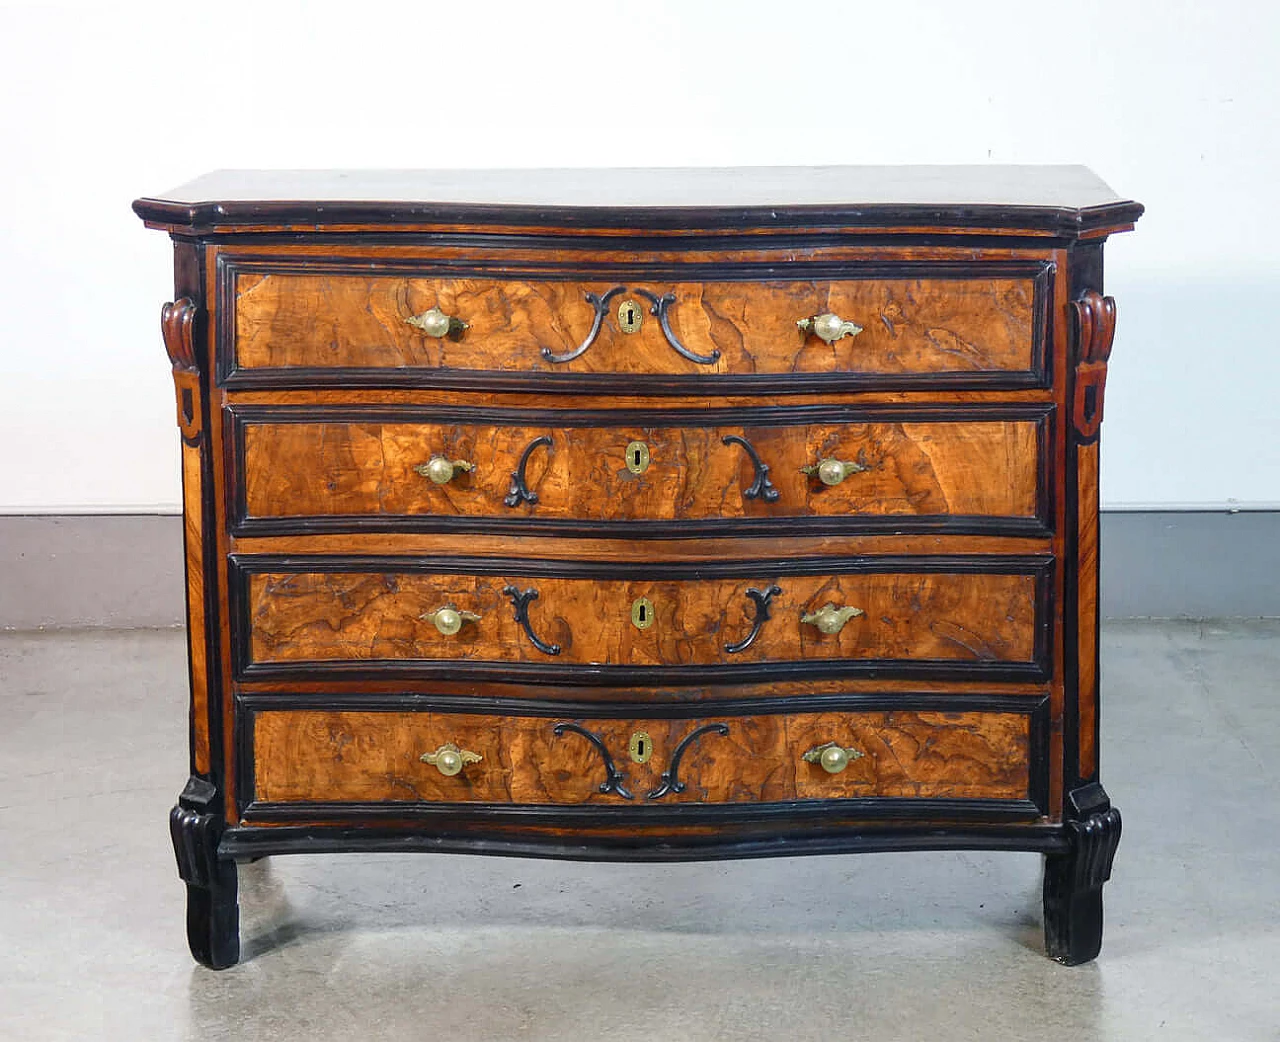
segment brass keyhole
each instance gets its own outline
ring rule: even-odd
[[[638,441],[633,441],[626,447],[625,458],[627,470],[634,474],[640,474],[647,470],[650,463],[650,451],[645,443]]]
[[[617,314],[619,326],[622,332],[630,334],[640,331],[643,320],[643,310],[637,302],[632,299],[624,299],[619,306]]]
[[[653,749],[652,739],[647,732],[637,731],[631,736],[628,749],[630,757],[635,763],[640,764],[646,763],[651,757]]]
[[[631,608],[631,622],[639,629],[644,630],[652,626],[654,619],[654,608],[652,602],[646,598],[642,597],[635,600]]]

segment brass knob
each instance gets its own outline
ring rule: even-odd
[[[444,484],[450,481],[457,471],[470,472],[473,468],[473,464],[464,460],[450,460],[443,456],[435,455],[427,463],[417,465],[413,468],[416,473],[428,478],[436,484]]]
[[[865,471],[870,468],[860,463],[851,461],[843,461],[833,458],[824,458],[816,464],[807,465],[801,468],[801,472],[810,475],[816,474],[823,485],[834,486],[839,484],[849,475]]]
[[[862,327],[852,322],[846,321],[833,313],[825,313],[799,320],[796,326],[807,335],[811,333],[831,345],[845,336],[855,336],[862,331]]]
[[[441,634],[448,636],[458,633],[464,623],[469,622],[473,623],[480,621],[481,616],[472,612],[459,610],[450,603],[436,610],[420,615],[420,619],[433,623]]]
[[[425,753],[420,756],[420,761],[435,766],[442,775],[449,777],[459,774],[465,765],[479,762],[484,758],[480,754],[463,749],[453,743],[445,743],[434,751]]]
[[[803,759],[810,763],[817,763],[827,772],[833,774],[839,773],[847,767],[849,763],[866,755],[861,750],[851,747],[843,747],[835,742],[829,742],[813,748],[803,754]]]
[[[838,633],[850,619],[864,614],[863,610],[855,607],[847,607],[837,608],[833,603],[828,603],[816,612],[802,614],[800,623],[813,625],[821,632],[828,635]]]
[[[468,326],[466,322],[445,313],[436,305],[425,312],[405,319],[406,323],[435,338],[444,338],[459,339]]]

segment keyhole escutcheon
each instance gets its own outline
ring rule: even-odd
[[[631,737],[629,743],[628,750],[631,760],[639,765],[645,763],[651,758],[653,747],[652,739],[646,731],[636,731]]]
[[[633,474],[641,474],[648,468],[651,459],[649,447],[642,441],[634,441],[628,444],[625,453],[625,461],[627,470]]]
[[[633,602],[631,609],[631,621],[636,628],[642,630],[648,629],[654,623],[654,608],[652,602],[641,596]]]
[[[620,303],[617,313],[619,327],[623,333],[630,334],[638,332],[642,326],[643,318],[643,308],[633,299],[627,298]]]

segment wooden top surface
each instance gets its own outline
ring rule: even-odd
[[[789,227],[799,224],[859,227],[938,227],[1015,228],[1069,235],[1130,225],[1143,212],[1083,166],[890,166],[481,170],[316,170],[304,171],[218,170],[161,195],[137,200],[133,209],[149,223],[171,228],[242,229],[304,223],[308,225],[470,223],[524,226],[695,228]]]

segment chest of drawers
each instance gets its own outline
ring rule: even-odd
[[[1116,309],[1102,293],[1102,243],[1142,213],[1079,167],[391,173],[219,173],[134,207],[174,239],[176,298],[162,313],[181,429],[191,693],[191,776],[170,818],[195,958],[217,969],[239,958],[236,861],[277,853],[398,850],[649,861],[938,848],[1031,850],[1044,853],[1046,951],[1067,964],[1091,960],[1101,946],[1102,898],[1121,824],[1098,779],[1097,508],[1098,434]]]

